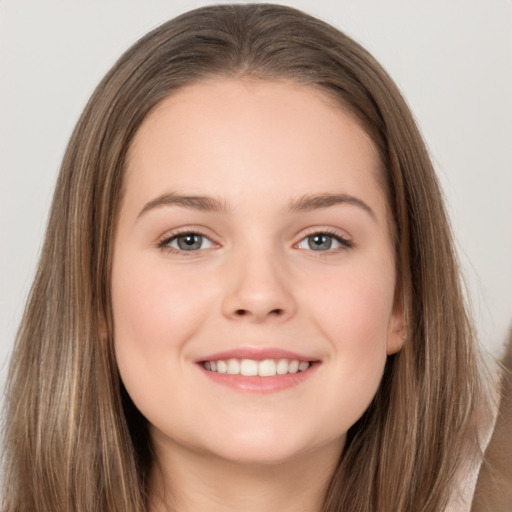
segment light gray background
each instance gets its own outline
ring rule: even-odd
[[[339,1],[299,0],[278,2],[297,7],[322,18],[348,33],[371,51],[390,73],[403,92],[420,124],[445,190],[462,264],[482,344],[491,352],[498,355],[512,315],[512,0],[343,0]],[[31,282],[41,243],[55,179],[67,140],[83,106],[97,83],[122,52],[150,29],[184,11],[211,2],[158,0],[77,1],[61,0],[0,0],[0,384]]]

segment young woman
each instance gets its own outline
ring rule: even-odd
[[[19,333],[10,370],[6,413],[4,511],[174,511],[202,510],[413,511],[468,510],[482,441],[488,422],[484,381],[459,282],[458,270],[440,190],[423,142],[405,102],[386,73],[362,47],[332,27],[292,8],[262,4],[213,6],[189,12],[155,29],[126,52],[98,86],[72,135],[57,184],[41,260]]]

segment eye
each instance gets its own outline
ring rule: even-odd
[[[189,232],[191,233],[182,233],[166,239],[159,243],[159,247],[173,249],[177,251],[195,251],[212,248],[214,244],[209,238],[198,233]]]
[[[351,247],[351,242],[341,236],[322,232],[314,233],[302,239],[296,246],[300,249],[306,249],[321,252],[343,248],[347,248]]]

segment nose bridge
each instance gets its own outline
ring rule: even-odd
[[[287,319],[294,315],[296,309],[290,281],[288,277],[289,273],[283,255],[270,244],[257,247],[251,245],[233,253],[229,266],[228,273],[230,277],[223,303],[223,310],[225,315],[234,319],[245,319],[256,322],[260,322],[270,318]]]

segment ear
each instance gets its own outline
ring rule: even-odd
[[[395,300],[393,311],[390,317],[388,329],[388,334],[386,348],[387,355],[391,355],[400,351],[403,346],[407,336],[405,324],[404,311],[402,300]]]

